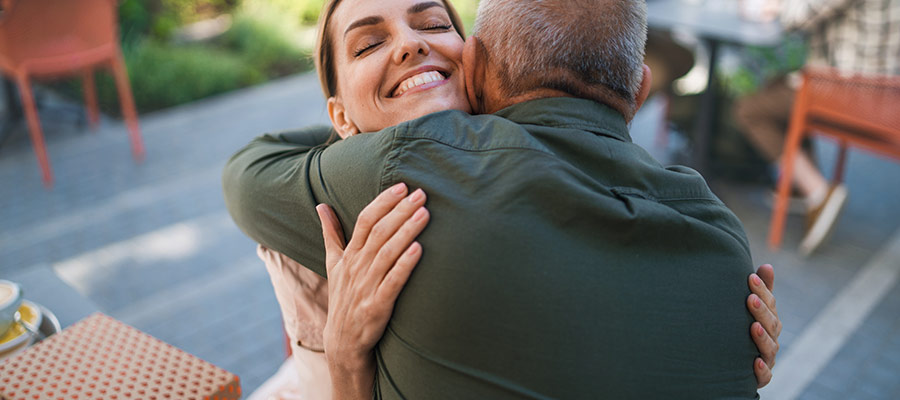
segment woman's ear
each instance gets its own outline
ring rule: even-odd
[[[359,129],[352,121],[342,101],[335,97],[330,97],[327,102],[327,106],[330,119],[335,130],[342,139],[355,135],[359,133]]]
[[[483,98],[485,66],[485,56],[483,47],[477,37],[471,35],[465,42],[462,56],[463,70],[465,81],[466,92],[473,114],[484,113]]]

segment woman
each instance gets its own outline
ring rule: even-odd
[[[401,0],[373,2],[365,0],[330,1],[322,12],[317,53],[317,68],[328,103],[328,110],[334,129],[343,138],[362,132],[370,132],[433,112],[448,109],[468,110],[460,62],[463,43],[459,21],[449,3],[423,2]],[[424,195],[415,193],[403,201],[406,191],[405,186],[397,186],[379,196],[361,215],[352,239],[344,251],[338,222],[326,207],[317,208],[322,219],[328,260],[330,302],[325,330],[325,346],[336,390],[362,389],[361,393],[334,392],[337,396],[371,393],[374,365],[371,350],[381,336],[392,309],[393,302],[421,254],[421,247],[413,240],[427,222],[427,211],[423,209]],[[764,305],[772,304],[769,291],[751,276],[751,287],[756,293],[748,301],[753,304],[758,297],[765,299]],[[753,365],[761,383],[768,382],[769,367],[760,360]],[[277,276],[285,267],[270,268],[276,289],[290,279]],[[775,345],[771,337],[753,334],[760,347]],[[395,250],[389,254],[379,251],[386,242]],[[393,235],[375,237],[376,227]],[[770,312],[767,308],[756,317],[762,321]],[[282,306],[289,295],[278,295]],[[362,367],[345,368],[348,362]],[[761,307],[750,307],[755,314]],[[752,328],[761,328],[758,322]],[[350,370],[365,372],[346,373]]]

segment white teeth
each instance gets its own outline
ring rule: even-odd
[[[414,76],[407,79],[401,83],[393,94],[393,98],[401,95],[412,88],[436,81],[440,81],[445,79],[443,75],[436,71],[429,71]]]

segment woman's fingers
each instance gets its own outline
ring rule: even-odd
[[[384,280],[386,275],[397,266],[395,265],[408,249],[418,235],[420,234],[427,224],[430,218],[430,214],[425,207],[419,207],[410,217],[405,220],[393,236],[378,249],[373,262],[372,271],[373,276],[380,282]]]
[[[407,190],[407,186],[403,183],[398,183],[379,194],[373,201],[366,206],[358,216],[351,241],[348,248],[361,249],[365,244],[370,235],[370,232],[382,218],[386,215],[406,196]]]
[[[747,306],[756,321],[758,321],[763,327],[767,334],[777,341],[781,331],[781,324],[776,314],[755,294],[750,294],[747,299]]]
[[[323,204],[319,204],[316,208],[318,215],[322,225],[323,236],[326,253],[326,267],[330,267],[334,265],[338,259],[342,256],[345,243],[341,226],[336,216],[330,206]]]
[[[774,277],[775,279],[774,271],[774,267],[769,264],[764,264],[757,269],[757,274],[765,283],[767,288],[770,292],[774,292]]]
[[[776,356],[779,349],[778,338],[782,328],[777,312],[775,298],[772,292],[774,285],[774,268],[767,264],[759,267],[756,273],[749,276],[749,285],[751,292],[747,299],[747,306],[756,321],[751,326],[750,332],[752,338],[759,350],[761,358],[755,361],[754,368],[759,387],[765,386],[772,379],[771,369],[775,364]]]
[[[400,256],[394,266],[390,269],[376,292],[376,296],[386,303],[392,310],[396,299],[408,280],[412,272],[422,255],[422,246],[417,242],[413,242]]]
[[[749,278],[749,285],[751,290],[751,294],[748,298],[748,307],[756,319],[762,323],[765,328],[773,338],[777,340],[782,328],[777,312],[775,297],[759,276],[755,274],[751,274]]]
[[[778,344],[766,331],[759,322],[754,322],[751,326],[751,337],[759,349],[761,357],[770,368],[774,367],[776,355],[779,348]]]
[[[770,367],[760,358],[756,358],[754,361],[754,372],[756,376],[758,384],[758,388],[761,388],[765,386],[771,381],[772,377],[772,372]]]
[[[371,229],[365,244],[361,252],[367,256],[373,257],[380,252],[389,241],[398,231],[413,215],[417,210],[423,206],[426,200],[426,194],[420,189],[418,189],[398,203],[387,213],[378,220]],[[400,247],[391,252],[398,255],[411,243],[411,239],[405,243],[399,243]],[[395,257],[387,261],[391,264],[397,259]]]

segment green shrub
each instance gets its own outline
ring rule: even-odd
[[[740,48],[740,63],[735,70],[724,73],[720,72],[724,90],[732,97],[745,96],[758,90],[770,80],[800,68],[804,65],[806,54],[805,42],[798,36],[787,36],[779,46],[771,47],[761,47],[749,46]]]
[[[207,97],[263,82],[265,78],[264,74],[246,63],[242,58],[223,51],[197,46],[174,47],[161,45],[153,42],[144,42],[125,54],[134,99],[139,112],[143,113],[190,102]],[[96,78],[98,101],[103,112],[115,115],[120,115],[119,100],[112,77],[106,73],[99,73]],[[81,83],[70,81],[61,88],[69,97],[81,99]]]
[[[148,36],[156,40],[164,41],[169,39],[174,31],[180,26],[233,11],[237,4],[238,0],[120,0],[119,9],[119,21],[123,47],[128,48],[133,47]]]
[[[291,34],[278,26],[245,14],[239,14],[234,17],[231,27],[218,42],[225,48],[232,51],[244,59],[246,63],[261,71],[269,78],[279,77],[307,70],[312,67],[312,62],[307,51],[303,50],[291,40]]]
[[[315,24],[323,4],[325,0],[242,0],[240,8],[243,12],[253,15],[257,15],[261,13],[270,13],[274,11],[278,15],[282,16],[289,20],[292,25],[304,25]]]

